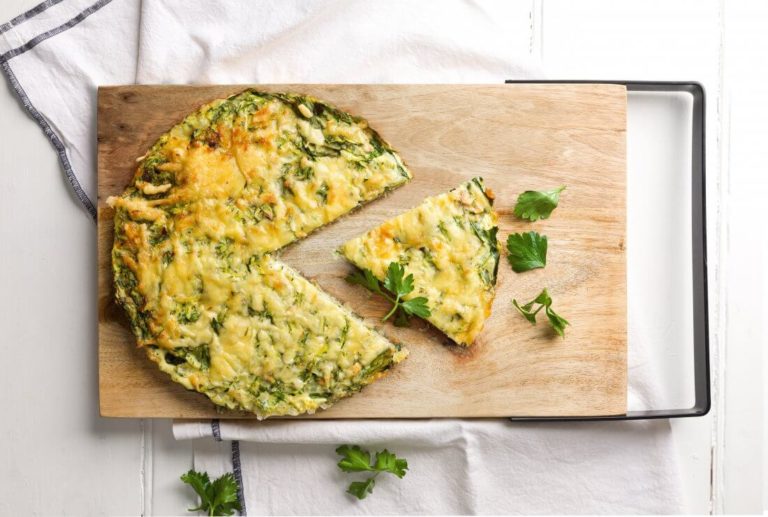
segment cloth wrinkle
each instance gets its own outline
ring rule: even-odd
[[[542,78],[543,72],[530,50],[530,3],[499,0],[426,0],[416,3],[405,1],[340,0],[309,2],[298,0],[231,1],[226,9],[202,0],[188,0],[181,9],[173,0],[64,0],[0,33],[1,50],[24,49],[1,66],[12,89],[55,147],[71,190],[91,214],[96,217],[96,86],[125,84],[256,83],[501,83],[506,79]],[[675,513],[682,509],[680,478],[668,422],[639,422],[514,424],[502,419],[240,421],[219,421],[220,442],[214,442],[211,419],[203,421],[175,421],[173,431],[176,440],[193,439],[193,466],[217,476],[233,470],[235,457],[240,459],[244,501],[251,514],[416,514]],[[359,502],[344,492],[353,477],[338,471],[335,448],[344,442],[376,449],[387,448],[410,463],[404,479],[381,475],[372,496]],[[643,360],[644,335],[630,351],[629,406],[654,398],[656,375]],[[60,26],[60,30],[30,46],[30,40]],[[238,441],[239,455],[232,456],[232,441]]]

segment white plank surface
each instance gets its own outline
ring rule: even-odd
[[[609,0],[535,0],[520,3],[521,15],[530,19],[530,32],[520,36],[520,44],[542,57],[545,71],[553,78],[695,79],[708,88],[708,150],[711,312],[715,403],[710,417],[672,422],[685,478],[688,509],[694,513],[758,512],[768,499],[761,499],[763,453],[759,438],[767,438],[760,402],[761,390],[760,351],[766,343],[766,306],[763,294],[768,283],[763,269],[768,252],[762,199],[766,199],[766,114],[764,50],[767,46],[765,4],[759,0],[729,3],[716,0],[617,2]],[[73,200],[50,145],[36,125],[21,110],[4,81],[0,80],[0,237],[0,320],[6,365],[0,397],[4,409],[4,439],[0,445],[0,514],[172,514],[185,513],[191,497],[176,480],[193,462],[192,444],[173,442],[169,422],[110,421],[97,418],[93,270],[94,225]],[[0,21],[4,21],[35,5],[38,0],[5,0],[0,3]],[[43,388],[32,382],[33,375],[43,379]]]
[[[0,404],[4,409],[0,447],[0,515],[27,514],[138,514],[141,510],[142,435],[139,421],[104,420],[98,416],[96,367],[95,290],[95,225],[72,197],[49,141],[20,107],[4,79],[0,81],[0,305],[3,367],[0,383]],[[0,1],[0,17],[4,22],[37,2],[27,0]]]
[[[768,125],[765,51],[768,47],[768,2],[754,0],[724,3],[723,21],[724,25],[723,122],[723,187],[727,205],[727,221],[724,238],[725,256],[720,268],[724,270],[725,340],[721,355],[721,368],[723,385],[721,427],[718,431],[719,461],[715,472],[718,496],[716,510],[728,513],[754,513],[766,507],[761,495],[766,479],[760,452],[764,421],[761,414],[767,400],[760,388],[766,381],[764,364],[768,342],[768,304],[766,300],[768,280],[765,267],[768,256],[768,241],[764,203],[768,196]]]

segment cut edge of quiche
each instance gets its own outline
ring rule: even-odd
[[[346,242],[338,251],[357,268],[370,270],[377,279],[384,281],[390,263],[397,262],[403,266],[406,275],[413,275],[414,290],[403,298],[425,297],[431,313],[427,320],[456,343],[465,346],[472,345],[491,313],[499,264],[498,217],[493,208],[493,192],[485,188],[482,178],[476,177],[446,193],[428,198],[418,206],[385,222],[361,236]]]
[[[412,176],[397,153],[365,121],[316,98],[307,95],[261,92],[250,88],[231,97],[205,104],[161,136],[140,159],[132,182],[121,196],[107,200],[115,210],[115,236],[112,259],[116,299],[126,312],[137,342],[154,362],[177,383],[207,395],[216,405],[253,412],[258,418],[312,413],[356,392],[383,375],[408,352],[369,327],[331,297],[269,254],[278,250],[410,180]]]
[[[267,270],[273,281],[294,286],[286,302],[294,306],[306,302],[323,314],[321,322],[324,341],[309,343],[307,330],[296,341],[305,349],[319,346],[333,350],[340,355],[346,347],[353,348],[363,341],[367,342],[363,352],[369,355],[357,364],[353,362],[347,365],[351,374],[345,379],[337,379],[336,389],[330,389],[332,379],[316,375],[314,369],[307,368],[297,373],[315,381],[314,389],[300,394],[287,395],[281,382],[266,383],[265,389],[260,390],[257,397],[250,397],[239,388],[230,386],[225,389],[221,386],[206,390],[206,384],[201,382],[195,367],[201,362],[211,361],[210,355],[201,357],[199,349],[185,349],[165,350],[155,346],[146,347],[147,355],[160,369],[185,388],[203,393],[219,406],[234,410],[251,412],[260,420],[273,416],[298,416],[304,413],[313,414],[318,410],[327,409],[340,400],[353,395],[366,386],[388,374],[392,367],[407,358],[408,350],[400,344],[391,342],[375,329],[370,327],[350,309],[282,262],[267,257],[257,266],[261,270]],[[260,318],[273,318],[276,327],[290,327],[295,311],[288,309],[277,315],[273,305],[266,316],[267,309],[258,310]],[[228,325],[226,319],[222,323],[221,335]],[[335,324],[334,319],[342,319],[344,324]],[[185,370],[190,365],[194,368],[191,372]],[[312,336],[314,342],[318,336]]]

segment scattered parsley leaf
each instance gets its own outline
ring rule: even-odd
[[[565,327],[570,324],[566,319],[560,316],[551,308],[552,299],[545,288],[534,300],[521,306],[518,304],[517,300],[513,300],[513,304],[518,311],[532,324],[536,324],[536,315],[540,312],[542,308],[544,309],[550,324],[556,333],[564,338]],[[537,309],[533,310],[534,305],[538,305]]]
[[[211,496],[212,486],[207,472],[199,473],[191,469],[189,472],[181,476],[181,480],[185,483],[190,485],[200,498],[200,505],[195,508],[189,509],[189,511],[199,511],[205,509],[207,509],[211,502]]]
[[[335,451],[343,457],[338,463],[339,468],[345,472],[354,472],[369,471],[375,474],[364,481],[353,481],[347,489],[348,493],[362,500],[372,493],[376,477],[383,472],[388,472],[400,478],[404,477],[408,468],[407,460],[399,457],[385,449],[376,453],[374,460],[372,462],[370,452],[356,445],[341,445]]]
[[[561,336],[561,337],[565,337],[564,332],[566,326],[570,324],[567,320],[560,316],[552,310],[550,306],[546,306],[545,312],[549,320],[550,324],[557,334]]]
[[[361,500],[366,498],[368,494],[372,493],[373,489],[375,485],[375,477],[372,477],[363,482],[358,481],[352,482],[349,486],[347,492]]]
[[[535,303],[540,304],[548,307],[552,305],[552,300],[546,289],[543,289],[541,293],[532,301]]]
[[[181,476],[181,480],[185,483],[191,486],[200,498],[200,505],[188,511],[203,511],[207,512],[209,516],[222,515],[232,515],[236,511],[242,511],[237,496],[237,484],[232,473],[227,473],[221,476],[211,483],[209,476],[206,472],[198,472],[191,470]]]
[[[411,315],[423,318],[429,317],[431,313],[428,306],[428,300],[424,297],[416,297],[409,300],[403,300],[403,297],[411,293],[414,288],[413,284],[414,280],[412,274],[405,276],[405,271],[402,265],[397,262],[393,262],[388,265],[387,275],[382,284],[369,269],[358,270],[348,275],[346,279],[349,283],[361,285],[373,292],[380,294],[389,300],[393,305],[391,309],[381,320],[385,321],[394,315],[394,324],[401,327],[409,325]]]
[[[337,454],[341,455],[342,459],[337,464],[340,469],[345,472],[351,472],[368,471],[372,470],[370,453],[356,445],[352,446],[348,445],[342,445],[336,449]]]
[[[533,301],[521,307],[518,303],[517,300],[513,300],[513,304],[517,309],[530,323],[535,324],[536,322],[536,312],[531,312],[533,305]]]
[[[514,210],[514,215],[519,218],[534,221],[541,219],[547,219],[551,213],[558,205],[560,193],[565,190],[566,186],[562,186],[556,189],[547,191],[526,191],[519,195]]]
[[[388,472],[400,478],[404,477],[408,468],[407,460],[401,458],[397,458],[395,454],[391,453],[386,449],[376,453],[375,464],[375,469],[378,471],[383,471]]]
[[[213,493],[215,494],[210,515],[233,515],[235,511],[240,511],[240,505],[237,494],[238,490],[236,481],[232,473],[227,473],[213,481]]]
[[[507,241],[508,258],[513,270],[518,273],[528,271],[533,269],[542,268],[546,265],[546,259],[548,243],[547,237],[533,231],[525,233],[515,233],[508,236]]]

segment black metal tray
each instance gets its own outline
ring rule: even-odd
[[[694,82],[651,81],[559,80],[508,80],[504,83],[544,84],[621,84],[627,87],[628,92],[681,92],[690,94],[693,100],[692,121],[692,154],[691,158],[692,206],[691,230],[692,234],[693,314],[693,363],[695,401],[692,407],[628,411],[625,415],[602,416],[543,417],[529,417],[525,416],[509,417],[514,421],[580,421],[633,420],[703,416],[708,413],[711,405],[709,350],[706,227],[705,141],[705,93],[701,84]]]

